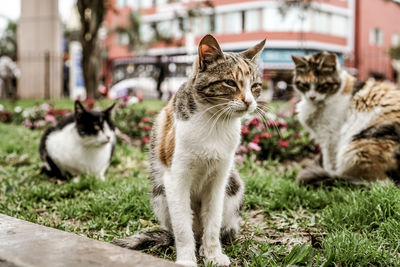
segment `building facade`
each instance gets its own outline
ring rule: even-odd
[[[222,49],[226,51],[240,51],[248,48],[263,39],[267,38],[267,44],[260,57],[260,63],[265,79],[275,84],[282,80],[290,84],[293,66],[291,55],[303,56],[322,50],[336,53],[340,61],[352,73],[363,79],[374,73],[380,73],[387,78],[393,79],[393,72],[387,52],[391,44],[398,42],[400,30],[400,23],[395,23],[396,18],[400,18],[400,7],[395,1],[379,0],[314,0],[308,5],[282,6],[282,1],[272,0],[168,0],[115,0],[116,9],[127,8],[139,13],[141,22],[140,37],[143,41],[151,44],[145,52],[146,56],[160,57],[169,62],[169,58],[179,58],[180,62],[185,61],[189,64],[192,60],[201,37],[208,33],[212,33],[220,43]],[[130,62],[122,52],[120,56],[113,54],[113,68],[118,68]]]

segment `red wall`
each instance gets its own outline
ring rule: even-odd
[[[393,33],[397,33],[400,34],[400,5],[386,0],[356,0],[356,4],[358,16],[358,20],[356,24],[355,52],[356,66],[359,72],[359,77],[361,80],[365,80],[370,72],[377,72],[385,74],[386,78],[393,79],[393,70],[391,66],[390,58],[388,52],[390,48]],[[383,30],[384,34],[384,43],[380,46],[370,44],[370,32],[372,28],[379,28]]]

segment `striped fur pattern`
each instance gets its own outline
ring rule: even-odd
[[[222,252],[220,236],[233,235],[237,233],[240,227],[244,185],[234,165],[234,155],[240,140],[241,116],[256,109],[256,100],[261,90],[261,81],[256,63],[257,56],[265,45],[265,40],[252,48],[241,53],[223,53],[213,35],[206,35],[201,41],[198,48],[199,55],[193,66],[194,71],[186,83],[182,85],[175,95],[157,117],[151,138],[150,155],[153,189],[152,205],[156,216],[163,228],[173,233],[177,254],[177,263],[187,266],[196,266],[196,242],[201,243],[200,254],[205,257],[206,261],[222,267],[230,264],[229,258]]]
[[[325,179],[339,178],[355,184],[375,182],[391,178],[397,183],[400,177],[400,92],[395,85],[387,81],[377,81],[370,79],[365,83],[360,83],[352,76],[340,68],[335,54],[323,52],[306,57],[293,57],[296,66],[294,78],[294,85],[301,94],[302,98],[298,105],[298,118],[301,123],[321,147],[323,157],[322,166],[318,169],[315,165],[299,173],[297,180],[300,184],[315,183]]]

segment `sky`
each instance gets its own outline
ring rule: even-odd
[[[4,17],[14,20],[18,19],[20,15],[20,0],[0,0],[0,33],[1,33],[6,25],[7,21]],[[70,11],[72,6],[75,2],[77,0],[58,0],[59,4],[59,10],[62,20],[65,21],[69,16]]]

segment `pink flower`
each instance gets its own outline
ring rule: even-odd
[[[244,162],[244,157],[241,155],[237,155],[236,158],[236,163],[240,163]]]
[[[271,134],[266,132],[262,132],[260,135],[261,138],[271,138],[274,136]]]
[[[246,134],[250,133],[250,131],[248,127],[244,125],[243,125],[241,130],[242,134]]]
[[[145,122],[143,123],[149,122],[149,118],[147,117],[143,117],[141,120],[141,122]]]
[[[247,153],[248,151],[248,150],[245,146],[241,145],[240,145],[237,150],[237,153]]]
[[[33,123],[29,120],[27,120],[23,122],[23,126],[29,128],[33,126]]]
[[[150,141],[150,137],[149,136],[145,136],[147,137],[142,138],[142,142],[144,143],[148,143]]]
[[[257,144],[252,142],[251,141],[248,145],[249,150],[252,151],[252,150],[256,151],[260,151],[261,149],[261,147]]]
[[[281,139],[279,141],[279,145],[282,147],[288,147],[289,146],[289,142]]]
[[[50,122],[54,124],[58,123],[57,122],[57,121],[54,115],[48,114],[46,115],[45,116],[45,121]]]

